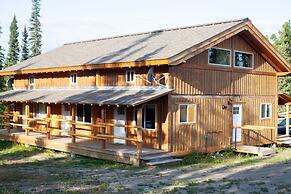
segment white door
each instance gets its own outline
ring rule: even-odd
[[[115,108],[114,113],[114,119],[115,125],[125,125],[126,123],[126,109],[124,108]],[[125,137],[126,137],[126,131],[125,127],[114,126],[114,136]],[[123,144],[127,143],[126,142],[125,140],[121,139],[116,139],[115,137],[114,142],[114,143]]]
[[[234,104],[233,107],[233,111],[232,109],[233,115],[233,126],[241,126],[242,124],[242,105],[240,104]],[[241,128],[233,128],[232,137],[232,142],[241,142]]]
[[[25,106],[25,104],[22,104],[22,115],[26,115]],[[22,124],[26,125],[27,121],[24,119],[22,119]]]
[[[62,105],[62,119],[69,120],[73,119],[71,118],[70,107],[69,105]],[[70,123],[68,122],[62,122],[61,125],[61,131],[62,129],[61,135],[65,135],[65,136],[69,135],[70,127]]]

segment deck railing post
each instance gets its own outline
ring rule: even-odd
[[[248,129],[248,145],[250,145],[250,129]]]
[[[10,128],[11,129],[10,121],[11,123],[10,114],[10,105],[8,105],[7,108],[7,113],[8,113],[6,118],[5,121],[6,119],[7,129],[7,133],[10,133],[11,132]]]
[[[46,123],[47,133],[47,139],[50,139],[51,137],[51,124],[50,126],[51,120],[50,121],[51,117],[51,106],[49,103],[47,106],[47,120],[46,118],[47,124]]]
[[[137,138],[137,147],[136,154],[138,159],[140,159],[142,154],[142,145],[143,141],[142,132],[143,128],[142,130],[142,108],[138,108],[137,111],[137,125],[138,127],[136,128]]]
[[[25,106],[25,118],[28,120],[25,120],[26,127],[25,128],[26,135],[28,136],[29,134],[30,120],[28,119],[30,116],[30,108],[28,103],[26,103]]]
[[[289,111],[290,107],[290,104],[288,103],[286,103],[286,116],[285,114],[286,122],[286,127],[285,125],[286,131],[286,136],[287,136],[291,135],[289,134],[290,122],[290,109]]]
[[[235,128],[235,151],[237,147],[237,128]]]
[[[75,106],[76,108],[75,104],[72,104],[71,107],[72,124],[71,129],[72,143],[75,143],[76,141],[76,136],[75,138],[76,130],[75,122],[76,116],[76,110]]]

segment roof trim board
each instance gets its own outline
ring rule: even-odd
[[[92,104],[103,105],[126,106],[137,106],[158,98],[166,95],[173,91],[172,89],[141,89],[131,90],[127,89],[117,90],[110,90],[94,89],[96,90],[88,89],[89,90],[84,89],[80,90],[80,89],[54,90],[46,89],[48,90],[12,90],[0,93],[0,101],[5,102],[24,102],[47,103],[53,103],[57,104],[61,103],[76,104]]]

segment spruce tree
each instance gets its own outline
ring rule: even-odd
[[[31,47],[30,48],[31,57],[41,54],[42,38],[41,32],[40,13],[40,0],[32,0],[32,11],[30,21],[30,28],[29,26],[30,37],[29,39]]]
[[[274,46],[286,59],[290,64],[291,62],[291,22],[290,20],[286,22],[285,22],[282,27],[278,32],[277,34],[273,34],[270,39]],[[283,77],[279,78],[279,84],[278,82],[279,88],[279,90],[285,92],[290,95],[291,95],[291,77],[289,76],[287,77]]]
[[[4,65],[4,50],[0,44],[0,70],[2,70]],[[0,79],[0,91],[4,91],[5,89],[5,81],[4,77],[1,76]],[[4,108],[2,107],[4,107],[3,103],[0,103],[0,110],[1,112]],[[0,39],[1,37],[2,32],[1,29],[1,25],[0,27]]]
[[[28,33],[26,29],[26,27],[25,25],[22,35],[22,39],[21,54],[21,61],[27,60],[29,57],[29,48],[28,37]]]
[[[14,16],[10,26],[10,35],[8,45],[8,51],[6,59],[5,66],[9,66],[14,65],[19,61],[19,51],[20,51],[18,39],[19,34],[18,29],[17,22],[15,14]]]
[[[4,62],[4,50],[0,44],[0,70],[4,69],[3,68]],[[2,32],[1,29],[2,29],[0,25],[0,39],[1,37]]]

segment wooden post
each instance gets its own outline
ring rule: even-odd
[[[47,107],[47,119],[48,117],[46,126],[47,130],[47,139],[50,139],[51,137],[51,119],[50,121],[51,117],[51,104],[48,104]]]
[[[137,132],[137,147],[136,154],[138,159],[140,159],[140,158],[142,154],[142,140],[143,142],[142,133],[142,108],[140,107],[138,108],[137,109],[137,127],[138,125]]]
[[[11,115],[8,115],[6,119],[4,120],[6,120],[7,128],[7,133],[10,133],[11,132],[11,128],[10,121],[11,123],[10,116]],[[7,107],[7,110],[8,114],[10,114],[10,103]]]
[[[101,112],[101,117],[102,123],[106,123],[106,108],[107,107],[103,106]],[[101,139],[103,140],[101,140],[102,144],[102,148],[105,149],[106,147],[106,140]],[[102,135],[105,135],[106,134],[106,130],[107,126],[105,126],[101,128],[102,130]]]
[[[25,106],[25,114],[26,118],[29,118],[30,116],[30,108],[28,103],[26,103]],[[27,128],[31,126],[29,125],[30,121],[28,120],[27,120],[25,121],[27,129],[26,127],[25,130],[27,137],[29,134],[29,128]]]
[[[285,125],[286,129],[286,136],[287,136],[291,135],[289,134],[290,122],[290,109],[289,111],[290,107],[290,104],[288,103],[285,104],[286,108],[286,116],[285,114],[286,122],[286,127]]]
[[[71,104],[71,108],[72,124],[71,131],[72,139],[72,143],[75,143],[76,141],[76,136],[75,138],[76,130],[75,122],[76,118],[76,106],[75,104]]]

